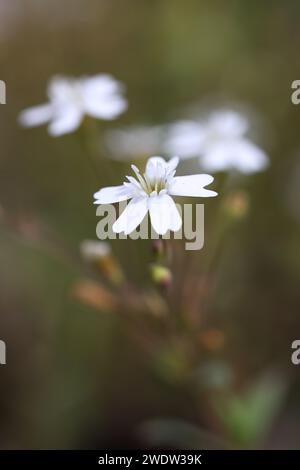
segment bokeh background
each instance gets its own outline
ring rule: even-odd
[[[291,364],[291,342],[300,337],[299,296],[300,266],[300,185],[300,108],[291,103],[291,82],[300,78],[299,44],[300,40],[300,5],[298,1],[179,0],[0,0],[0,78],[7,83],[7,104],[0,107],[1,154],[0,159],[0,338],[7,343],[7,365],[0,368],[0,448],[135,448],[152,447],[195,448],[257,447],[266,448],[300,448],[300,368]],[[211,100],[215,103],[234,102],[247,106],[259,116],[257,127],[260,143],[269,155],[271,164],[267,171],[244,179],[238,184],[249,196],[249,213],[231,229],[217,259],[215,287],[210,291],[204,326],[215,333],[207,337],[197,356],[201,378],[197,386],[186,380],[178,348],[157,352],[157,365],[132,337],[122,313],[102,311],[83,305],[70,295],[74,283],[91,274],[80,258],[79,245],[83,239],[94,238],[97,220],[91,195],[103,185],[119,184],[130,163],[110,161],[100,142],[97,155],[98,175],[92,170],[78,133],[51,139],[45,127],[23,130],[16,121],[22,109],[45,101],[47,80],[55,74],[80,75],[111,73],[126,85],[129,110],[115,122],[96,122],[99,142],[107,129],[134,124],[158,124],[183,117],[187,107]],[[141,289],[150,285],[148,266],[150,256],[148,242],[112,241],[112,246],[129,280]],[[215,201],[206,205],[207,223],[204,253],[185,252],[185,256],[196,274],[201,268],[202,256],[210,253],[217,212]],[[196,292],[192,287],[188,292],[189,303]],[[214,341],[217,332],[225,341]],[[213,390],[215,402],[209,400]]]

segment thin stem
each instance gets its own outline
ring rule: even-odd
[[[92,172],[95,178],[100,179],[100,173],[95,157],[98,153],[97,139],[94,127],[92,121],[86,118],[83,123],[78,133],[79,138],[81,147],[85,156],[87,156],[89,161]]]

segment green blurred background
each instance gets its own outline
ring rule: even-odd
[[[156,124],[182,118],[185,107],[213,98],[214,102],[227,100],[245,104],[262,116],[261,143],[270,156],[271,164],[267,171],[244,180],[240,185],[249,192],[250,206],[248,217],[232,230],[219,260],[217,284],[210,298],[208,325],[223,330],[226,339],[224,347],[208,358],[234,370],[237,393],[266,374],[276,374],[277,389],[286,387],[269,430],[255,445],[265,448],[300,448],[300,368],[291,364],[291,342],[300,336],[300,226],[299,186],[300,166],[300,109],[291,103],[291,82],[300,78],[300,5],[298,1],[194,0],[0,0],[0,78],[7,83],[7,104],[0,107],[1,154],[0,159],[0,337],[7,343],[7,365],[0,368],[0,448],[119,448],[169,445],[173,447],[224,447],[224,434],[213,432],[214,426],[207,414],[205,392],[190,391],[184,384],[165,381],[152,372],[152,365],[129,335],[120,316],[91,309],[74,301],[69,294],[72,284],[82,277],[78,245],[84,238],[95,238],[96,216],[91,195],[103,185],[118,184],[130,165],[126,162],[102,163],[106,156],[99,145],[99,177],[92,171],[77,133],[54,139],[48,135],[45,127],[25,130],[17,125],[17,116],[22,109],[45,101],[47,80],[55,74],[80,75],[110,73],[126,84],[129,110],[114,123],[96,122],[100,137],[108,128],[141,123]],[[117,241],[112,244],[129,278],[142,286],[147,285],[148,245],[141,242]],[[209,223],[204,250],[210,251],[209,233],[213,233],[214,203],[208,202],[206,210]],[[245,424],[239,415],[237,428],[238,435]],[[264,394],[263,409],[267,406],[269,394],[268,388]],[[199,356],[199,362],[205,365],[206,357]],[[190,251],[186,256],[191,259],[197,255]],[[234,411],[230,418],[233,427]]]

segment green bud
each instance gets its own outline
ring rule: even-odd
[[[165,288],[169,288],[171,286],[172,280],[172,274],[170,270],[166,267],[161,265],[155,264],[154,264],[150,266],[151,271],[151,275],[153,282],[161,287]]]

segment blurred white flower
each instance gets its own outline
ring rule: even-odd
[[[264,151],[254,144],[245,136],[248,129],[248,120],[236,111],[225,111],[213,112],[207,121],[184,121],[176,123],[170,126],[169,133],[165,145],[166,152],[172,154],[175,149],[182,158],[189,158],[198,156],[201,167],[206,171],[213,172],[235,170],[242,173],[248,174],[264,170],[268,164],[268,158]]]
[[[127,159],[141,158],[147,155],[157,153],[161,148],[164,131],[162,126],[129,126],[131,127],[108,131],[105,138],[106,145],[112,157],[118,159],[118,160]]]
[[[81,242],[80,246],[80,250],[82,257],[88,261],[91,261],[99,259],[105,257],[109,256],[111,253],[111,246],[107,243],[102,241],[92,240],[85,240]]]
[[[179,121],[169,126],[166,139],[164,146],[164,150],[171,155],[177,152],[181,159],[186,159],[198,156],[202,152],[204,140],[204,124],[199,121],[186,120],[184,121]]]
[[[177,231],[181,228],[182,222],[181,217],[171,196],[208,197],[217,196],[216,192],[204,188],[215,179],[210,175],[203,174],[175,177],[176,170],[179,160],[177,156],[166,162],[162,157],[156,156],[148,159],[145,172],[143,175],[135,165],[131,165],[136,177],[127,176],[127,182],[122,183],[124,185],[104,188],[94,194],[95,204],[109,204],[123,201],[131,199],[123,212],[113,225],[113,232],[118,233],[123,232],[127,234],[131,233],[141,223],[149,210],[151,223],[157,234],[164,235],[168,230]]]
[[[91,77],[84,77],[77,79],[60,76],[57,76],[51,79],[48,86],[49,103],[26,109],[20,113],[19,120],[21,124],[27,127],[35,126],[50,122],[48,130],[51,135],[56,136],[72,132],[80,126],[84,115],[89,115],[97,119],[110,120],[114,119],[126,110],[127,106],[127,101],[122,95],[123,89],[122,85],[111,76],[105,74],[101,74]]]

